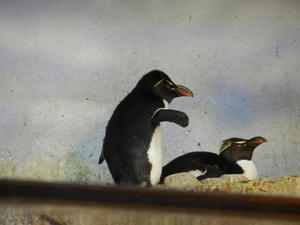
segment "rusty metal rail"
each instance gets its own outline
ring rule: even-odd
[[[152,189],[128,187],[104,186],[96,185],[61,183],[40,182],[9,180],[0,180],[0,205],[16,205],[29,204],[34,205],[38,204],[63,205],[106,207],[129,208],[133,209],[154,210],[161,212],[173,212],[175,211],[187,213],[211,213],[235,215],[246,215],[251,217],[280,218],[285,218],[293,220],[300,220],[300,198],[272,196],[231,194],[212,192],[195,192],[168,190],[152,188]]]

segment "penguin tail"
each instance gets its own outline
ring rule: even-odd
[[[105,159],[103,151],[102,151],[99,159],[98,164],[102,164]]]

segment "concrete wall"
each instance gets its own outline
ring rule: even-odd
[[[10,0],[1,0],[0,7],[0,166],[0,177],[85,182],[111,182],[106,164],[98,167],[97,162],[101,149],[106,124],[115,106],[135,85],[138,79],[145,73],[155,68],[163,70],[176,82],[187,86],[194,91],[195,98],[182,98],[174,100],[170,108],[184,110],[190,117],[190,126],[185,129],[172,124],[164,124],[164,162],[188,151],[218,151],[221,140],[234,136],[248,138],[258,135],[264,136],[270,140],[258,148],[253,158],[263,177],[273,177],[300,174],[299,140],[300,128],[300,78],[299,74],[300,60],[300,1],[249,1],[232,0],[228,1],[168,0],[163,1],[119,0],[77,0],[73,1],[31,0],[24,1]]]

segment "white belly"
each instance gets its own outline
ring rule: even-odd
[[[158,127],[160,126],[156,127],[151,140],[150,147],[147,152],[149,161],[151,164],[152,165],[150,173],[150,181],[152,185],[154,185],[158,183],[160,179],[162,168],[162,139],[160,127]]]
[[[159,126],[155,128],[150,145],[150,146],[147,152],[149,161],[152,165],[150,173],[150,181],[152,185],[156,185],[159,182],[162,170],[162,137],[161,130],[160,126]],[[164,108],[161,108],[157,109],[155,113],[159,111],[160,110],[167,109],[168,105],[167,101],[163,100],[164,104]]]
[[[160,126],[159,126],[155,128],[150,145],[150,146],[147,153],[149,161],[152,165],[150,173],[150,184],[155,185],[159,183],[162,167],[162,139],[161,130]],[[164,100],[163,99],[164,104],[164,108],[160,108],[155,111],[156,114],[159,110],[163,110],[168,108],[168,102]]]
[[[258,179],[258,173],[256,168],[254,164],[251,160],[238,160],[237,163],[244,171],[243,175],[249,179],[250,180]]]

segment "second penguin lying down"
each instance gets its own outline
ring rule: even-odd
[[[223,141],[223,143],[219,151],[219,155],[211,152],[191,152],[178,157],[173,160],[163,167],[162,172],[160,183],[163,183],[165,178],[170,175],[183,172],[191,172],[198,180],[202,180],[208,178],[219,177],[225,174],[242,174],[250,180],[258,179],[258,174],[255,166],[252,161],[252,157],[254,149],[262,143],[267,142],[266,138],[257,136],[250,139],[232,138]]]

